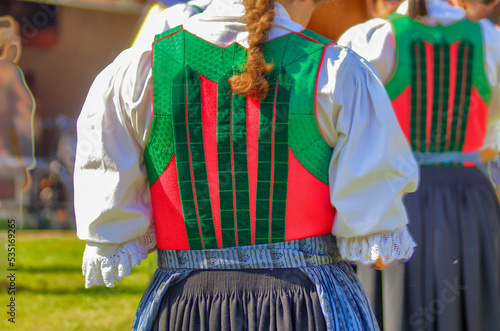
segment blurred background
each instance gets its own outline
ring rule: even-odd
[[[29,118],[16,122],[7,135],[0,135],[0,145],[12,145],[12,153],[0,156],[0,307],[5,307],[10,297],[7,293],[9,285],[6,280],[7,242],[7,219],[16,220],[17,311],[16,325],[7,322],[6,313],[1,309],[0,329],[33,330],[129,330],[137,305],[155,269],[155,255],[151,256],[137,269],[114,289],[100,288],[84,289],[84,281],[81,275],[81,258],[85,244],[76,238],[73,205],[73,174],[76,140],[76,121],[92,81],[123,49],[129,47],[144,23],[160,10],[179,2],[175,0],[156,2],[141,0],[46,0],[34,1],[0,0],[0,16],[11,15],[18,24],[19,59],[17,63],[36,104],[34,117],[31,124]],[[374,17],[383,17],[396,10],[402,1],[396,0],[323,0],[313,17],[309,27],[332,38],[337,38],[350,27]],[[0,123],[6,123],[16,115],[14,110],[0,112]],[[499,7],[490,19],[498,24]],[[0,19],[0,43],[2,29],[7,27]],[[34,140],[34,154],[30,144]]]
[[[36,107],[33,131],[34,135],[36,166],[31,171],[31,186],[23,192],[19,190],[24,179],[22,169],[12,170],[10,176],[5,175],[1,177],[0,190],[0,218],[16,218],[21,228],[42,229],[74,229],[72,173],[74,161],[76,139],[75,124],[89,88],[96,75],[117,56],[119,52],[128,46],[145,8],[149,5],[141,1],[128,0],[124,1],[57,0],[51,1],[3,1],[0,6],[0,16],[11,15],[19,24],[22,52],[18,64],[36,103]],[[20,153],[26,167],[32,163],[30,150],[25,150]],[[18,128],[19,140],[26,139]]]

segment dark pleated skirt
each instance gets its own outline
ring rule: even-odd
[[[447,331],[500,330],[500,210],[498,200],[491,184],[484,174],[474,167],[421,167],[421,181],[418,191],[405,197],[405,202],[410,220],[409,229],[418,246],[411,260],[406,263],[391,265],[382,272],[363,266],[358,266],[357,272],[374,309],[380,325],[386,331],[406,330]]]
[[[169,287],[161,303],[158,316],[153,325],[153,330],[284,330],[327,330],[315,286],[306,274],[297,269],[240,270],[202,270],[194,271],[187,277]]]

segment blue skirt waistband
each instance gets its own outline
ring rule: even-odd
[[[158,264],[159,268],[168,270],[183,269],[259,269],[282,268],[298,268],[308,266],[322,265],[335,263],[342,261],[337,245],[335,237],[330,234],[325,235],[290,241],[268,244],[252,245],[220,249],[200,250],[158,250]]]
[[[478,152],[466,153],[461,152],[457,151],[450,151],[448,152],[438,152],[418,153],[414,153],[415,158],[417,162],[421,165],[434,165],[442,163],[465,162],[472,162],[478,164],[482,163]]]

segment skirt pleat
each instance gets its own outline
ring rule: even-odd
[[[325,322],[314,284],[310,280],[300,269],[273,269],[269,270],[202,270],[192,271],[188,277],[170,286],[162,300],[158,316],[153,325],[153,330],[326,330]]]
[[[326,320],[330,330],[349,330],[353,331],[358,330],[374,331],[379,329],[367,298],[363,293],[363,289],[359,281],[352,270],[351,266],[344,262],[333,265],[316,266],[303,269],[314,281],[317,285],[318,292],[322,294],[320,299],[331,302],[331,304],[326,303],[321,306],[326,307],[331,307],[331,312],[325,312],[325,316],[331,316],[333,320]]]

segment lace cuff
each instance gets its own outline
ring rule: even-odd
[[[341,256],[345,259],[355,263],[370,264],[376,261],[378,257],[381,257],[384,263],[388,263],[394,260],[408,260],[412,255],[416,245],[406,226],[404,226],[393,231],[384,233],[374,234],[362,237],[345,238],[337,237],[337,242]]]
[[[88,246],[84,252],[82,270],[85,277],[85,287],[88,288],[95,285],[104,285],[109,288],[114,287],[114,281],[121,281],[124,276],[128,276],[134,267],[147,257],[149,251],[155,248],[156,244],[156,240],[154,226],[151,226],[143,237],[126,243],[122,245],[112,253],[105,255],[99,255],[94,253]]]

